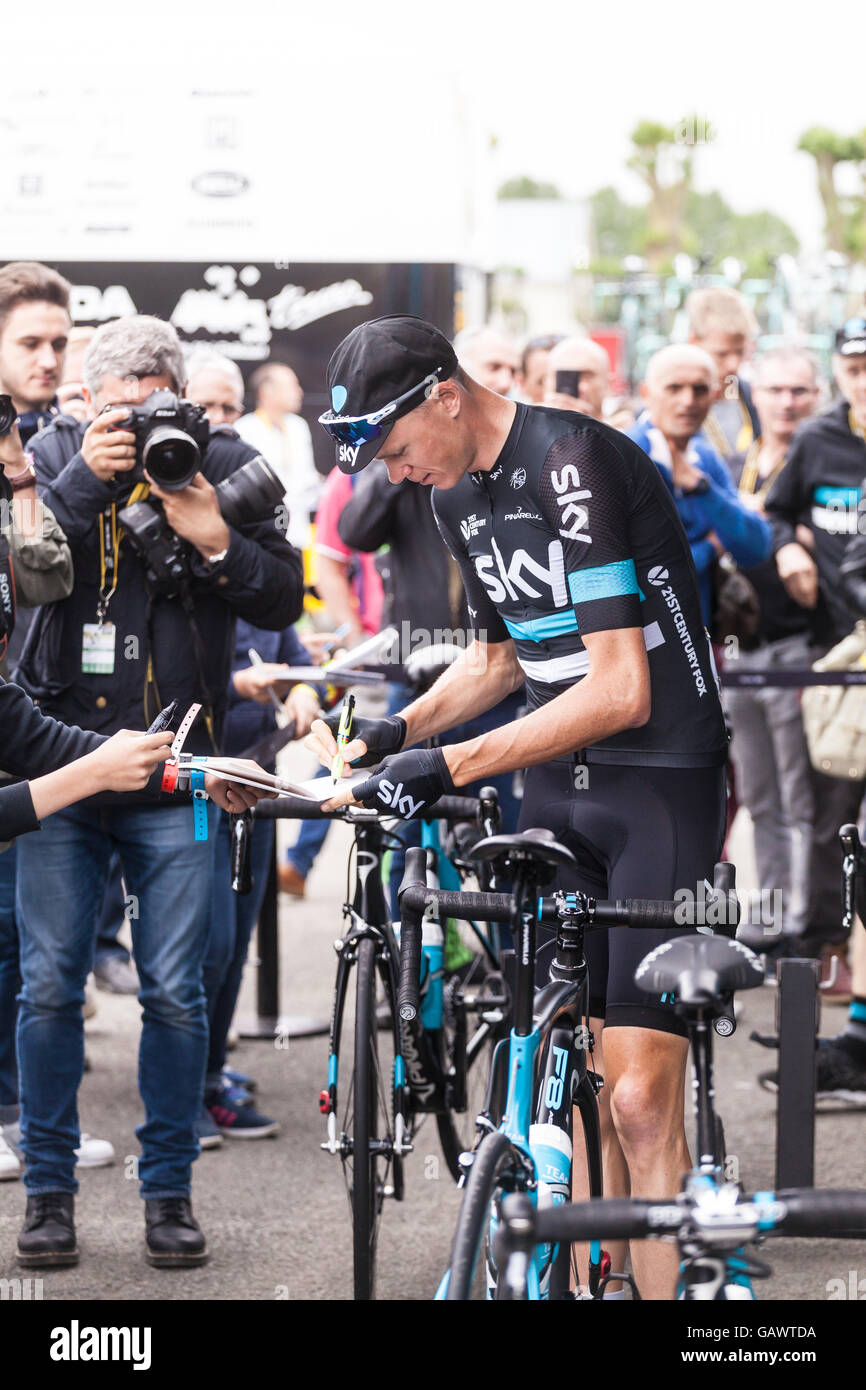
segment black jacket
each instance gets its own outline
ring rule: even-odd
[[[68,599],[40,608],[30,632],[15,678],[48,713],[66,722],[109,734],[123,727],[145,728],[157,713],[153,697],[144,707],[148,660],[152,655],[154,685],[162,706],[177,698],[182,712],[195,700],[213,708],[216,739],[220,738],[232,661],[235,617],[240,616],[268,630],[280,630],[298,618],[303,602],[302,558],[269,520],[231,529],[227,558],[211,570],[195,552],[191,564],[195,621],[203,648],[200,672],[188,619],[178,598],[154,597],[148,625],[149,597],[144,566],[127,538],[120,541],[117,588],[109,604],[108,619],[116,628],[115,667],[113,675],[82,674],[82,636],[84,623],[95,623],[100,583],[99,522],[113,500],[122,505],[130,488],[129,480],[103,484],[85,464],[79,448],[86,427],[61,416],[31,441],[39,492],[64,530],[74,558],[75,586]],[[257,455],[234,435],[212,434],[202,465],[203,475],[215,485]],[[213,752],[204,721],[200,719],[186,741],[186,752]],[[148,792],[124,796],[124,801],[150,800]]]
[[[101,736],[83,731],[79,728],[69,728],[42,714],[20,688],[0,680],[0,729],[2,733],[0,744],[0,764],[13,775],[25,778],[41,776],[89,753],[105,741]],[[25,781],[0,789],[0,840],[9,840],[22,833],[39,828],[28,783]]]
[[[858,528],[857,532],[849,538],[840,571],[841,583],[847,600],[857,619],[866,619],[866,511],[859,511],[858,520],[863,527],[862,531]],[[861,498],[866,498],[866,477],[861,485]]]
[[[796,527],[799,522],[811,528],[815,539],[814,555],[819,575],[819,603],[813,619],[816,640],[827,647],[849,633],[858,615],[851,605],[840,582],[840,568],[850,539],[857,531],[858,520],[863,514],[858,508],[866,462],[866,444],[850,430],[848,402],[842,400],[827,413],[805,423],[795,436],[786,464],[766,498],[766,513],[774,528],[773,553],[796,538]]]
[[[470,625],[465,595],[459,575],[440,534],[432,509],[431,488],[407,481],[394,485],[389,481],[385,464],[376,460],[356,478],[354,489],[339,518],[338,529],[341,539],[353,549],[369,553],[389,545],[386,581],[386,621],[400,631],[400,649],[404,656],[421,643],[416,636],[429,632],[428,643],[453,640],[447,634],[460,631],[456,644],[466,645]]]

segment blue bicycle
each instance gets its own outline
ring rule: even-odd
[[[562,868],[576,868],[574,857],[545,830],[529,830],[520,835],[491,837],[475,845],[474,858],[495,863],[514,885],[513,894],[432,893],[420,874],[422,863],[410,850],[400,897],[402,922],[400,1004],[403,1018],[411,1018],[416,1007],[420,913],[431,910],[509,922],[517,946],[512,1032],[496,1046],[485,1108],[476,1122],[482,1137],[473,1152],[464,1154],[465,1187],[449,1268],[436,1294],[438,1299],[464,1300],[483,1290],[489,1298],[499,1297],[500,1283],[494,1238],[505,1196],[524,1192],[532,1207],[544,1210],[567,1202],[571,1191],[573,1107],[577,1106],[583,1127],[590,1194],[602,1196],[601,1145],[597,1098],[602,1082],[590,1065],[592,1038],[587,1025],[588,975],[583,948],[585,930],[594,927],[629,926],[689,929],[682,903],[634,899],[600,903],[578,892],[540,899],[539,890]],[[535,1245],[525,1272],[528,1299],[572,1298],[572,1281],[590,1297],[598,1297],[611,1275],[609,1261],[598,1240],[591,1241],[584,1270],[566,1241]],[[538,921],[557,927],[556,944],[547,986],[534,992],[536,930]],[[732,865],[717,865],[713,893],[719,910],[714,920],[737,924]],[[731,1027],[732,1010],[720,1014]]]
[[[698,1155],[677,1196],[666,1200],[610,1199],[567,1204],[545,1210],[525,1191],[509,1196],[502,1204],[493,1238],[494,1255],[502,1274],[497,1293],[501,1299],[532,1299],[540,1253],[557,1244],[595,1240],[669,1239],[677,1243],[680,1255],[678,1298],[684,1301],[753,1301],[752,1279],[768,1277],[771,1269],[746,1254],[746,1246],[776,1236],[810,1236],[863,1239],[866,1234],[866,1192],[793,1189],[745,1194],[738,1183],[725,1180],[724,1142],[714,1105],[711,1025],[724,1036],[731,1031],[730,1001],[734,990],[753,988],[764,982],[759,959],[740,943],[715,936],[688,936],[656,948],[643,960],[634,978],[651,994],[673,993],[677,1011],[687,1024],[693,1051]]]

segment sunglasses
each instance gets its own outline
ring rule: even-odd
[[[397,412],[408,413],[404,408],[407,403],[422,392],[428,398],[434,385],[441,379],[444,369],[438,368],[420,383],[381,408],[369,414],[356,417],[340,416],[329,410],[319,417],[319,422],[337,442],[354,446],[374,441],[383,435],[383,421],[390,421],[386,428],[390,427],[396,420]]]

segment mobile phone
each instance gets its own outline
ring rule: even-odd
[[[573,398],[578,398],[581,378],[584,372],[576,370],[557,370],[555,376],[555,389],[557,393],[569,396]]]

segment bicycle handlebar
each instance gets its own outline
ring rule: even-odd
[[[408,1022],[416,1017],[419,1005],[420,973],[423,916],[426,909],[434,907],[439,916],[473,920],[509,922],[514,908],[511,894],[438,890],[428,888],[426,876],[426,851],[416,846],[406,850],[405,873],[398,893],[401,926],[400,935],[401,967],[398,1003],[400,1017]]]
[[[530,1217],[523,1206],[519,1213],[522,1222],[530,1221],[532,1243],[581,1242],[596,1239],[634,1239],[675,1235],[684,1226],[700,1228],[700,1208],[672,1201],[644,1201],[637,1199],[602,1199],[539,1209]],[[745,1229],[753,1215],[754,1234],[761,1233],[767,1236],[791,1236],[863,1239],[866,1235],[866,1191],[791,1189],[747,1198],[732,1209],[732,1217],[739,1217]],[[503,1243],[507,1248],[514,1240],[508,1233],[509,1203],[505,1203]],[[741,1234],[748,1240],[749,1233],[744,1229]]]

